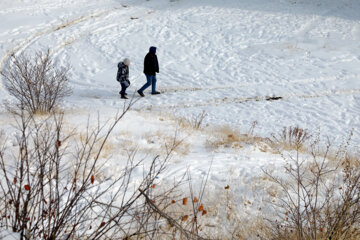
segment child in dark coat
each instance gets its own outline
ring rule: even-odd
[[[117,81],[121,84],[121,91],[118,93],[120,94],[122,99],[129,99],[127,98],[126,89],[130,86],[129,75],[129,71],[130,59],[126,58],[123,61],[118,63]]]

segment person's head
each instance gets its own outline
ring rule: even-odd
[[[150,53],[155,54],[156,54],[156,48],[157,47],[151,46],[149,50]]]
[[[127,66],[131,65],[130,64],[130,59],[129,58],[125,58],[123,61],[123,63]]]

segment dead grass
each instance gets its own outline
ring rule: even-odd
[[[160,121],[164,121],[169,120],[174,122],[174,123],[181,131],[190,132],[201,130],[203,130],[210,125],[206,124],[204,124],[204,120],[206,119],[207,115],[205,111],[202,111],[202,112],[189,118],[181,117],[177,117],[171,114],[167,113],[161,113],[161,117],[159,119]]]
[[[266,139],[266,142],[270,148],[271,148],[274,153],[280,153],[284,151],[295,150],[296,150],[302,153],[306,152],[309,146],[307,145],[308,141],[312,138],[312,136],[307,129],[304,129],[297,126],[293,127],[284,127],[282,131],[283,132],[281,132],[277,134],[272,134],[272,136],[271,137]]]
[[[253,134],[253,129],[247,133],[241,133],[239,129],[228,125],[223,125],[205,129],[209,137],[206,142],[207,147],[213,150],[223,147],[223,148],[227,148],[240,149],[247,145],[261,145],[264,141],[264,139]]]
[[[282,155],[284,159],[283,167],[285,171],[275,173],[268,170],[263,170],[266,175],[264,185],[271,189],[277,189],[277,192],[267,192],[270,199],[268,206],[273,207],[273,216],[269,216],[273,237],[270,239],[278,239],[282,240],[289,239],[303,240],[317,239],[321,240],[330,239],[359,239],[360,233],[360,210],[359,212],[360,173],[359,168],[360,160],[356,155],[348,154],[349,141],[340,147],[333,146],[329,141],[324,148],[318,138],[309,143],[310,136],[306,134],[295,134],[292,136],[293,142],[288,137],[285,142],[293,151],[286,156]]]
[[[258,211],[259,215],[249,214],[245,212],[239,211],[237,199],[231,188],[225,186],[222,191],[212,192],[210,198],[216,199],[211,203],[207,199],[203,206],[206,206],[207,214],[198,219],[201,232],[205,232],[213,238],[218,239],[290,239],[299,239],[297,235],[290,231],[281,236],[274,237],[273,230],[262,214],[262,210]],[[239,129],[226,125],[204,128],[197,127],[196,121],[192,122],[181,118],[178,122],[181,130],[198,130],[207,134],[208,138],[205,145],[210,149],[215,150],[222,147],[225,148],[240,149],[247,145],[256,145],[263,151],[267,152],[280,153],[287,151],[295,150],[303,154],[309,154],[311,151],[308,143],[312,136],[308,131],[298,127],[292,127],[284,128],[282,132],[267,139],[259,137],[254,134],[255,122],[247,133],[241,133]],[[189,142],[184,139],[178,139],[172,134],[163,130],[156,130],[158,131],[146,133],[143,137],[150,145],[150,147],[142,150],[152,153],[163,150],[162,145],[175,146],[174,152],[180,155],[186,155],[190,152],[191,146]],[[192,211],[191,198],[188,204],[183,204],[183,199],[189,197],[181,194],[174,196],[168,196],[160,202],[156,202],[162,209],[166,208],[166,211],[185,228],[191,224],[197,218],[191,217]],[[109,140],[103,149],[101,156],[103,158],[109,158],[120,149],[126,151],[135,149],[138,145],[131,137],[132,133],[130,131],[121,133],[125,139],[121,139],[120,143],[116,144]],[[281,198],[281,190],[278,186],[271,184],[269,176],[265,176],[254,180],[258,182],[262,181],[266,183],[263,189],[270,197],[270,199]],[[160,228],[167,233],[171,233],[175,236],[178,236],[175,227],[165,221],[160,224]],[[344,152],[335,151],[327,153],[327,158],[334,163],[338,163],[339,158]],[[356,155],[352,156],[348,155],[347,161],[351,163],[353,168],[358,168],[360,164]],[[303,165],[312,172],[316,171],[316,165],[311,166],[311,162]],[[99,171],[95,170],[95,180],[104,178]],[[327,239],[325,235],[319,234],[318,239]],[[252,205],[251,202],[244,200],[243,205]],[[346,239],[355,240],[357,236],[351,236]],[[351,231],[358,231],[355,225]],[[166,121],[160,117],[159,121]],[[334,235],[334,239],[341,239]],[[320,151],[324,153],[325,149]],[[79,140],[84,141],[81,137]]]
[[[230,148],[242,148],[241,141],[241,135],[239,130],[232,127],[228,125],[222,125],[224,126],[212,127],[211,129],[207,129],[207,133],[211,136],[207,139],[206,143],[207,147],[213,150],[217,149],[221,147]]]
[[[239,199],[237,194],[233,191],[232,186],[224,185],[222,189],[217,188],[216,190],[206,191],[205,197],[202,204],[207,211],[207,214],[198,219],[201,231],[208,239],[219,239],[226,240],[235,239],[239,240],[254,239],[270,239],[271,233],[269,226],[262,214],[260,209],[253,209],[252,202],[245,198]],[[182,205],[182,200],[177,206],[176,211],[185,214],[187,214],[192,209],[187,206]]]
[[[189,154],[191,147],[190,143],[186,141],[186,138],[182,138],[178,136],[174,136],[179,134],[170,134],[161,130],[159,130],[155,132],[151,132],[144,135],[145,140],[150,144],[151,144],[157,147],[153,147],[149,148],[148,151],[150,153],[154,153],[154,149],[156,151],[161,151],[162,154],[163,152],[167,150],[163,148],[164,144],[166,146],[176,146],[173,150],[174,153],[180,155],[185,155]]]

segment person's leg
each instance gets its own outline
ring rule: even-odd
[[[152,79],[150,75],[146,75],[147,82],[138,90],[138,92],[142,92],[152,84],[152,80],[150,79]]]
[[[127,99],[126,95],[126,91],[127,87],[123,84],[121,84],[121,91],[120,92],[121,98]]]
[[[125,95],[126,88],[124,84],[121,83],[121,88],[120,95]]]
[[[155,93],[156,91],[156,82],[157,80],[155,75],[153,76],[152,77],[152,93]]]

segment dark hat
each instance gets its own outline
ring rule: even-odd
[[[156,47],[152,46],[151,46],[149,50],[150,53],[155,54],[156,52]]]

